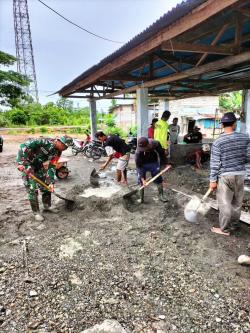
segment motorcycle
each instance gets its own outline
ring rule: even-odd
[[[89,148],[91,157],[92,158],[95,160],[99,159],[103,156],[104,157],[108,156],[107,155],[106,151],[102,144],[98,141],[93,141],[92,144],[93,145]]]
[[[86,150],[87,150],[89,142],[87,141],[85,141],[77,139],[73,139],[73,143],[71,147],[72,153],[75,156],[80,153],[83,153],[85,155]]]

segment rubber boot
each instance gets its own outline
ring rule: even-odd
[[[51,206],[51,193],[47,192],[46,192],[42,194],[42,200],[44,208],[43,211],[46,212],[54,213],[58,213],[60,211],[56,208]]]
[[[162,182],[161,184],[157,184],[158,192],[159,200],[163,202],[167,202],[167,199],[164,193],[163,186]]]
[[[139,191],[140,199],[139,198],[139,203],[144,203],[144,189],[143,189]]]
[[[41,222],[45,219],[44,218],[40,213],[39,209],[38,196],[36,195],[34,199],[35,200],[30,200],[30,203],[32,211],[34,215],[35,221],[40,222]]]

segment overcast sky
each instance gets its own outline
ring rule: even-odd
[[[56,91],[86,70],[119,48],[123,44],[117,44],[100,39],[88,34],[65,21],[36,0],[28,0],[31,29],[38,86],[40,102],[45,103],[56,98],[46,97],[46,95]],[[181,0],[52,0],[42,0],[48,5],[77,24],[97,34],[113,40],[124,42],[128,41],[146,28],[177,4]],[[0,0],[0,50],[15,55],[15,43],[13,17],[13,0]],[[98,108],[106,109],[111,101],[98,102]],[[85,106],[87,102],[76,101]]]

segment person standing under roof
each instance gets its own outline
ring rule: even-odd
[[[168,132],[169,126],[167,122],[171,114],[170,111],[166,110],[167,111],[164,111],[160,120],[155,124],[154,137],[155,140],[159,141],[162,147],[165,151],[166,155],[168,155],[168,150],[169,146],[168,141]]]
[[[173,118],[173,123],[169,125],[169,132],[170,144],[177,144],[178,142],[178,138],[180,131],[180,126],[178,124],[178,118],[174,117],[176,118]]]
[[[237,124],[237,120],[233,112],[229,112],[224,114],[221,120],[224,132],[219,138],[215,140],[212,146],[210,165],[211,170],[210,175],[210,187],[214,192],[217,188],[217,198],[219,209],[219,228],[213,227],[211,231],[218,234],[229,236],[231,231],[233,231],[238,227],[241,211],[244,193],[244,182],[246,171],[245,165],[249,160],[249,144],[250,142],[248,134],[239,133],[235,132]]]
[[[141,185],[146,185],[146,173],[150,171],[152,178],[160,172],[160,168],[165,166],[167,164],[167,160],[165,152],[161,145],[158,141],[152,139],[148,139],[145,137],[141,137],[138,141],[137,149],[135,155],[135,159],[138,176],[138,179]],[[163,189],[163,179],[160,175],[154,182],[157,186],[159,195],[159,199],[163,202],[167,202]],[[144,202],[144,188],[140,192],[141,198],[141,202]]]
[[[101,131],[98,131],[95,135],[96,138],[103,143],[108,156],[108,158],[106,162],[101,166],[100,170],[104,170],[108,165],[110,163],[114,156],[115,152],[120,154],[121,156],[119,157],[116,169],[117,182],[121,184],[125,183],[126,185],[127,183],[127,169],[126,169],[129,161],[130,155],[130,148],[125,142],[125,141],[118,136],[116,135],[108,135],[108,136]]]
[[[152,122],[149,128],[148,129],[148,138],[153,139],[154,139],[154,135],[155,125],[158,121],[158,119],[156,118],[154,118],[153,117]]]

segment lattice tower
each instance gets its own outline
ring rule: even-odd
[[[26,91],[38,102],[38,92],[34,60],[32,42],[30,25],[27,0],[13,0],[13,11],[14,19],[15,39],[16,48],[17,66],[17,71],[22,74],[25,75],[32,81]]]

